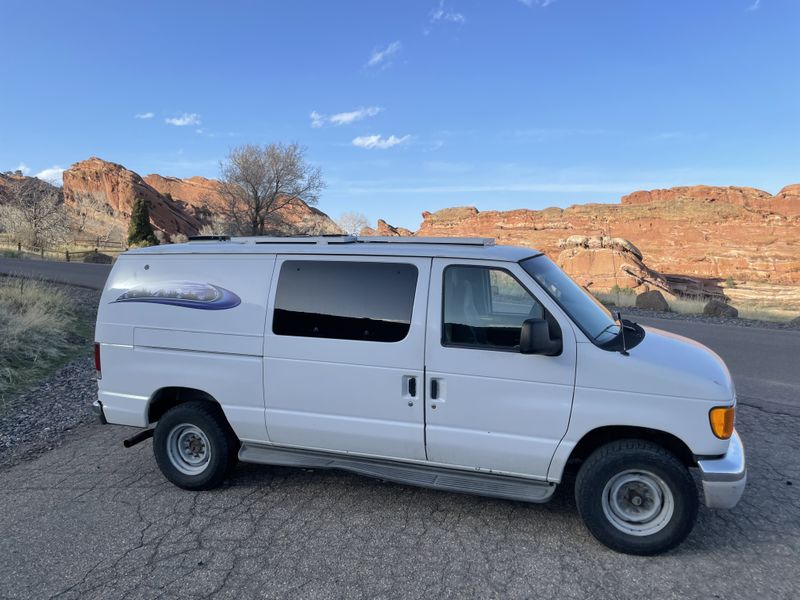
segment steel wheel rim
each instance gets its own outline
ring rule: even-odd
[[[673,493],[664,480],[651,472],[639,470],[626,470],[615,475],[607,482],[602,495],[602,507],[606,518],[616,529],[630,535],[643,536],[653,535],[666,527],[674,514],[675,504]]]
[[[206,469],[210,461],[211,455],[211,447],[207,437],[203,431],[195,425],[184,423],[173,427],[168,434],[166,442],[167,455],[172,465],[180,472],[187,475],[198,475]]]

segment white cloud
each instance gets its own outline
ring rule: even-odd
[[[381,107],[373,106],[367,107],[360,107],[352,111],[339,113],[328,116],[315,111],[310,112],[311,126],[315,128],[322,128],[325,124],[338,125],[336,126],[347,125],[376,115],[385,110]]]
[[[53,184],[56,185],[60,185],[62,182],[62,176],[65,169],[57,165],[51,167],[43,170],[36,174],[35,173],[35,177]]]
[[[30,167],[24,163],[21,162],[14,170],[15,171],[20,171],[23,175],[27,175],[30,171]]]
[[[386,149],[405,143],[410,139],[410,135],[399,137],[391,135],[387,138],[385,138],[380,135],[370,135],[368,136],[360,136],[353,139],[351,143],[355,146],[368,149]]]
[[[438,7],[431,12],[430,19],[430,23],[435,23],[440,21],[458,24],[464,24],[466,21],[464,14],[446,9],[444,4],[444,0],[440,0]]]
[[[142,113],[138,113],[133,116],[137,119],[144,120],[152,119],[155,116],[153,112],[146,112]]]
[[[551,4],[555,0],[518,0],[523,4],[529,7],[534,6],[538,6],[544,8]]]
[[[366,108],[361,107],[353,111],[334,114],[330,117],[329,121],[336,125],[341,125],[348,124],[365,119],[366,118],[375,116],[383,110],[381,107],[371,106]]]
[[[182,115],[175,117],[166,118],[165,123],[175,126],[180,126],[178,127],[193,125],[201,125],[200,115],[195,113],[183,113]]]
[[[749,6],[746,10],[749,11],[753,11],[757,10],[760,6],[761,0],[754,0],[753,4]]]
[[[374,50],[370,58],[367,63],[366,67],[375,67],[380,66],[387,67],[391,64],[392,58],[395,55],[401,50],[402,46],[401,41],[394,41],[384,48]]]

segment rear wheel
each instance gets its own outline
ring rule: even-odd
[[[153,447],[157,464],[166,478],[179,487],[192,490],[204,490],[213,488],[221,484],[236,462],[239,445],[219,406],[208,402],[194,401],[181,404],[167,411],[159,420],[155,430]]]
[[[586,460],[578,474],[575,490],[578,509],[587,527],[594,537],[613,550],[628,554],[651,555],[667,551],[681,543],[693,529],[698,509],[698,498],[696,486],[687,468],[671,453],[657,444],[642,440],[620,440],[601,447]]]

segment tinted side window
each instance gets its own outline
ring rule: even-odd
[[[418,273],[415,265],[388,263],[329,261],[299,261],[284,261],[280,271],[273,316],[273,333],[280,335],[381,342],[396,342],[405,338],[409,332]]]
[[[519,346],[520,330],[523,322],[529,318],[550,319],[543,306],[507,271],[493,268],[466,266],[450,266],[444,270],[443,345],[452,346],[485,347],[489,349],[513,350]]]

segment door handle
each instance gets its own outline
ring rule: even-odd
[[[430,392],[432,400],[437,400],[439,396],[439,383],[437,379],[430,379]]]
[[[408,382],[408,395],[411,397],[416,397],[417,393],[417,377],[409,377]]]

